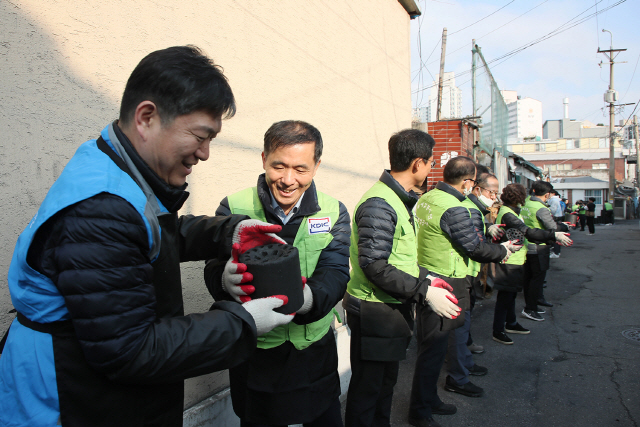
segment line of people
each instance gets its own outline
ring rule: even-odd
[[[220,68],[194,46],[181,46],[154,52],[143,59],[130,76],[122,99],[120,117],[79,148],[18,240],[9,272],[9,289],[18,315],[8,332],[0,363],[0,422],[8,425],[181,426],[185,379],[229,368],[233,409],[244,427],[303,425],[310,427],[342,426],[337,349],[332,327],[336,304],[342,299],[351,333],[351,374],[345,420],[347,426],[389,426],[393,391],[415,325],[418,353],[412,386],[409,419],[414,426],[437,426],[433,414],[454,414],[457,408],[440,400],[436,383],[448,351],[446,390],[472,396],[482,396],[482,389],[469,381],[469,375],[486,375],[487,369],[474,364],[468,345],[474,286],[484,263],[497,263],[504,275],[497,323],[509,331],[519,329],[513,321],[514,279],[522,271],[527,299],[524,315],[538,321],[546,265],[541,261],[550,241],[571,244],[564,233],[528,231],[546,226],[545,189],[536,190],[523,204],[521,195],[512,197],[500,217],[508,228],[486,223],[486,210],[498,195],[497,179],[466,157],[452,158],[444,168],[444,179],[420,198],[412,189],[423,184],[434,165],[434,139],[423,131],[408,129],[394,134],[389,141],[390,169],[366,192],[350,216],[344,204],[317,189],[314,180],[324,150],[321,133],[307,122],[287,120],[275,123],[265,132],[262,159],[264,170],[254,186],[223,198],[214,216],[177,215],[188,196],[186,178],[198,162],[208,160],[210,142],[221,130],[222,118],[235,114],[234,95]],[[291,316],[273,311],[287,303],[286,295],[253,300],[252,276],[238,258],[243,252],[266,243],[289,243],[299,250],[304,300],[302,307]],[[208,312],[183,315],[180,262],[205,260],[204,281],[216,301]],[[503,237],[515,228],[537,245]],[[317,232],[313,221],[330,218],[330,226]]]

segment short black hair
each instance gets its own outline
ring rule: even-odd
[[[474,161],[468,157],[458,156],[448,161],[443,171],[443,179],[445,183],[454,185],[458,184],[465,179],[475,179],[476,173],[476,165]]]
[[[156,106],[163,125],[169,125],[176,117],[199,111],[205,112],[214,117],[223,116],[230,119],[236,112],[235,98],[221,67],[217,65],[196,46],[189,45],[171,47],[153,52],[144,57],[133,71],[127,82],[121,103],[119,120],[123,124],[128,124],[133,118],[137,105],[146,100],[153,102]]]
[[[535,196],[543,196],[553,191],[553,186],[549,182],[545,181],[538,180],[533,183],[531,188],[532,192]]]
[[[594,202],[596,201],[596,198],[594,197],[589,197],[589,201]]]
[[[388,145],[391,171],[396,172],[401,172],[410,168],[413,161],[418,158],[426,160],[432,157],[435,141],[432,136],[425,132],[417,129],[405,129],[393,134],[389,140]]]
[[[480,172],[480,170],[476,164],[477,169],[476,186],[480,187],[485,188],[488,186],[488,180],[492,178],[497,180],[497,178],[494,174],[486,172]]]
[[[266,132],[264,136],[264,147],[263,149],[265,156],[279,148],[285,146],[308,143],[315,143],[314,156],[314,162],[317,164],[321,157],[323,149],[323,143],[321,135],[318,129],[306,122],[302,121],[287,120],[274,123]]]

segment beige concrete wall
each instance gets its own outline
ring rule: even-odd
[[[253,184],[261,170],[260,156],[263,132],[274,122],[285,119],[307,120],[319,128],[325,140],[325,150],[316,180],[319,188],[344,202],[350,210],[388,164],[386,144],[391,133],[411,126],[409,17],[397,0],[361,0],[318,2],[309,0],[251,1],[122,1],[16,0],[0,2],[0,125],[4,132],[0,144],[1,186],[0,207],[5,217],[0,232],[0,243],[5,249],[0,255],[0,272],[5,279],[15,241],[38,207],[47,191],[81,142],[96,137],[101,129],[118,115],[119,100],[129,74],[143,56],[156,49],[188,43],[198,45],[223,66],[237,99],[238,114],[223,124],[222,132],[212,145],[211,160],[197,165],[190,180],[191,195],[182,213],[212,214],[220,200],[226,195]],[[212,302],[202,283],[200,262],[183,268],[186,312],[205,311]],[[220,373],[189,381],[186,404],[190,405],[225,385],[226,373]],[[4,333],[13,316],[6,313],[12,308],[5,280],[0,286],[0,333]]]

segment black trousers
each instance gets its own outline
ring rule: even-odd
[[[345,419],[345,427],[389,427],[393,393],[394,387],[397,381],[399,369],[399,361],[374,361],[361,359],[361,339],[360,316],[350,313],[346,316],[351,333],[350,359],[352,373],[348,391]]]
[[[517,293],[508,291],[499,290],[497,296],[494,313],[493,330],[494,333],[504,332],[505,323],[513,326],[517,321],[515,311],[515,302]]]
[[[341,406],[339,398],[335,398],[328,409],[316,419],[310,422],[302,424],[305,427],[343,427],[341,415]],[[241,427],[287,427],[287,425],[277,425],[257,424],[241,421]]]
[[[432,407],[439,407],[442,403],[437,392],[437,383],[441,368],[442,368],[447,350],[449,331],[441,331],[441,318],[427,306],[418,305],[416,312],[416,337],[418,341],[418,355],[415,367],[411,393],[409,413],[410,417],[420,419],[429,418],[432,414]]]
[[[580,216],[579,214],[579,219],[580,223],[581,231],[584,231],[585,230],[586,218],[585,214],[581,214]]]
[[[540,254],[528,254],[524,266],[524,284],[525,309],[537,311],[538,307],[537,302],[542,296],[542,291],[547,269],[541,263],[540,258]]]
[[[592,217],[586,217],[589,233],[593,234],[595,233],[594,220],[596,218]]]

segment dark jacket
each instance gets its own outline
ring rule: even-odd
[[[488,241],[483,239],[473,221],[467,208],[463,206],[456,206],[446,210],[443,214],[440,221],[440,228],[449,238],[454,246],[471,259],[478,262],[499,262],[506,256],[507,250],[501,245],[493,244]],[[461,202],[464,200],[465,196],[451,186],[443,182],[439,182],[435,187],[454,196]]]
[[[298,350],[288,341],[277,347],[269,349],[258,349],[249,360],[230,370],[231,393],[234,410],[241,419],[254,423],[282,425],[310,422],[323,413],[340,394],[340,383],[337,368],[337,351],[333,330],[331,329],[324,337],[304,350]],[[339,220],[331,227],[332,240],[321,254],[312,277],[308,278],[307,284],[313,293],[314,303],[308,314],[296,314],[293,323],[306,324],[319,320],[332,310],[344,295],[349,278],[350,217],[345,206],[339,203]],[[304,217],[320,211],[315,182],[305,192],[299,209],[278,234],[291,245]],[[205,281],[211,293],[217,301],[232,299],[221,287],[221,275],[228,258],[218,258],[208,261],[205,270]],[[272,209],[269,190],[263,173],[258,179],[257,187],[258,195],[269,223],[283,225],[281,221]],[[228,215],[230,211],[227,198],[223,198],[215,215]]]
[[[506,213],[502,216],[501,221],[505,226],[505,231],[512,228],[523,232],[530,244],[543,243],[551,244],[555,242],[555,231],[530,228],[521,220],[516,216],[520,214],[520,208],[509,206],[516,214]],[[496,264],[496,275],[494,281],[495,289],[512,292],[518,292],[522,290],[524,277],[524,265],[500,264]],[[505,234],[502,240],[507,241]]]
[[[349,315],[360,316],[360,336],[363,340],[361,357],[365,360],[392,361],[404,359],[413,327],[413,302],[424,304],[430,280],[426,279],[428,271],[420,266],[420,277],[415,277],[388,263],[393,247],[394,235],[398,219],[396,211],[381,197],[372,197],[362,203],[356,212],[354,217],[358,230],[358,264],[368,280],[403,304],[390,304],[363,301],[346,293],[343,305]],[[379,180],[396,193],[403,203],[409,215],[412,226],[414,220],[412,210],[420,197],[412,191],[407,192],[391,175],[388,171],[384,171]],[[373,337],[376,345],[367,346],[368,337]]]
[[[184,316],[179,263],[229,254],[233,229],[245,216],[217,217],[178,216],[176,212],[189,195],[185,190],[170,187],[145,164],[126,137],[115,127],[118,138],[137,169],[169,212],[159,217],[162,239],[158,258],[150,261],[147,229],[139,212],[125,200],[112,194],[102,193],[61,210],[38,230],[28,252],[27,262],[36,270],[51,279],[63,297],[70,315],[72,328],[53,335],[53,352],[56,364],[61,424],[67,426],[138,426],[144,424],[182,426],[183,379],[227,368],[243,361],[253,353],[257,339],[254,319],[240,306],[224,302],[215,304],[208,313]],[[107,146],[105,152],[118,164],[118,156]]]

